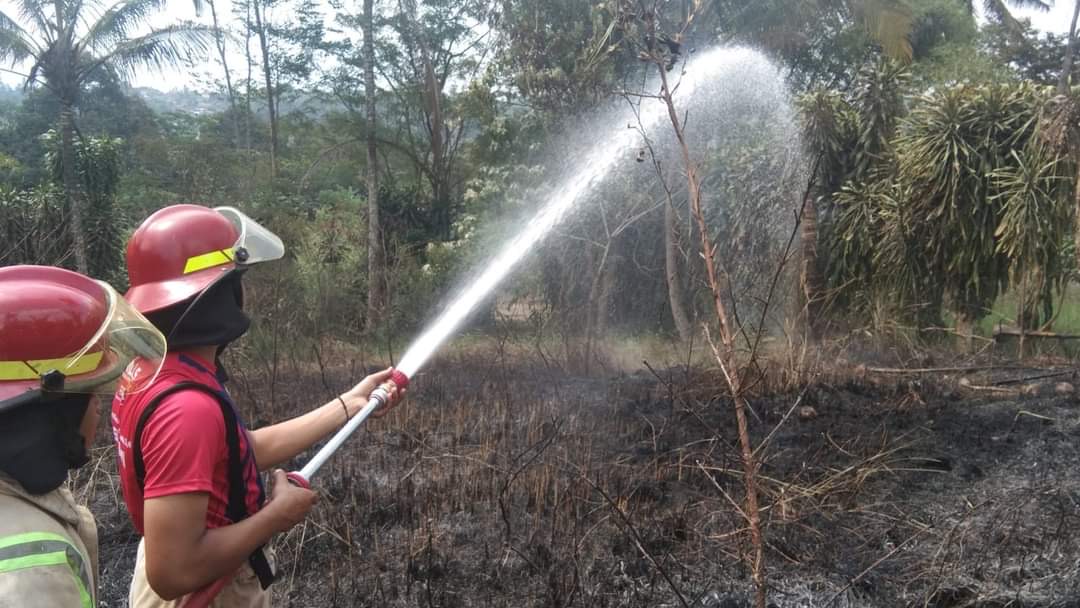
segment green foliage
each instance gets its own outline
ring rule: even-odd
[[[1062,69],[1062,59],[1066,52],[1067,36],[1045,32],[1039,32],[1026,23],[1020,22],[1017,26],[1019,30],[999,24],[989,24],[979,32],[979,45],[982,53],[991,61],[1003,78],[1021,79],[1048,85],[1055,84]],[[1080,79],[1080,64],[1074,64],[1073,83]]]
[[[377,166],[367,167],[365,96],[358,17],[349,6],[332,5],[340,32],[327,32],[321,6],[301,0],[288,23],[280,19],[268,27],[276,100],[295,109],[281,111],[277,179],[271,182],[264,109],[250,106],[262,86],[233,72],[241,137],[237,139],[232,115],[188,92],[167,112],[153,112],[120,83],[131,67],[178,59],[184,27],[166,28],[149,37],[131,37],[157,5],[152,0],[124,0],[61,25],[82,41],[73,73],[56,55],[40,56],[32,88],[0,111],[0,262],[31,261],[70,264],[71,237],[62,229],[68,210],[58,190],[58,139],[42,140],[67,104],[76,103],[80,135],[75,137],[78,184],[85,193],[93,273],[123,285],[119,247],[133,222],[164,205],[177,202],[239,205],[264,217],[284,236],[291,254],[276,278],[305,310],[287,318],[315,334],[359,335],[367,287],[366,174],[376,172],[393,299],[382,331],[407,331],[426,318],[464,277],[515,231],[573,159],[565,145],[593,125],[578,121],[625,89],[638,90],[642,65],[621,39],[620,11],[641,11],[641,3],[580,0],[426,0],[380,4],[376,12]],[[798,99],[809,166],[813,165],[824,269],[836,303],[849,314],[864,314],[875,301],[890,301],[905,319],[934,324],[947,305],[963,317],[977,318],[1006,287],[1028,286],[1031,324],[1047,320],[1040,307],[1070,274],[1073,179],[1079,154],[1073,113],[1041,114],[1047,93],[1018,79],[1056,82],[1065,39],[997,22],[978,29],[969,4],[952,0],[713,0],[684,31],[682,59],[719,42],[750,43],[780,59],[793,90],[810,90]],[[649,166],[629,170],[594,192],[505,289],[556,308],[567,327],[581,328],[590,297],[611,289],[610,320],[660,328],[669,323],[664,278],[663,194]],[[762,275],[776,258],[754,222],[774,211],[796,175],[772,161],[773,133],[782,118],[767,113],[717,127],[724,117],[689,111],[693,149],[700,154],[709,221],[716,223],[720,256],[735,261],[730,276],[735,288]],[[53,1],[27,0],[26,24],[0,19],[0,50],[9,60],[46,47],[37,23],[55,22]],[[659,3],[659,27],[678,33],[690,3]],[[694,255],[679,257],[687,287],[696,285]],[[431,83],[421,60],[425,45],[435,73]],[[442,126],[437,128],[431,100],[438,100]],[[1036,141],[1056,124],[1059,138]],[[85,11],[89,5],[65,0],[60,4]]]
[[[1023,156],[1013,151],[1013,163],[994,172],[993,176],[1003,207],[1002,218],[996,232],[998,250],[1014,262],[1012,281],[1022,289],[1023,306],[1020,315],[1021,324],[1028,328],[1037,329],[1050,320],[1054,293],[1064,289],[1073,260],[1069,245],[1075,211],[1070,199],[1073,187],[1069,180],[1075,176],[1068,159],[1033,140]]]
[[[922,227],[932,271],[938,275],[943,289],[958,317],[970,321],[980,318],[1008,283],[1009,260],[998,248],[995,238],[1002,216],[1000,190],[991,176],[995,171],[1008,166],[1017,159],[1012,150],[1021,149],[1034,133],[1039,96],[1033,86],[1017,85],[955,86],[923,97],[906,121],[901,136],[897,139],[899,179],[911,189],[911,212]]]
[[[593,107],[606,96],[611,87],[634,65],[634,60],[620,43],[614,12],[603,3],[583,2],[579,0],[555,0],[539,3],[528,0],[510,0],[501,2],[497,25],[500,35],[497,69],[534,107],[557,114],[576,114]]]
[[[808,155],[816,167],[815,186],[818,193],[827,195],[839,191],[855,170],[857,159],[857,142],[860,129],[857,112],[839,91],[818,89],[799,97],[796,101],[802,120],[802,139]]]
[[[303,288],[303,301],[306,318],[316,335],[331,329],[349,335],[357,335],[363,326],[366,296],[367,242],[367,225],[363,218],[364,200],[351,191],[340,190],[320,193],[322,207],[314,212],[314,218],[305,224],[295,255],[295,264],[300,284]]]
[[[70,239],[65,229],[65,211],[62,193],[52,187],[42,187],[31,190],[0,189],[0,266],[18,264],[57,265],[70,265]]]
[[[108,137],[77,138],[75,145],[76,173],[87,202],[87,216],[85,222],[90,267],[89,274],[120,287],[126,286],[126,275],[123,264],[124,239],[130,222],[116,203],[117,189],[120,181],[122,140]],[[46,163],[54,188],[62,188],[63,179],[59,137],[53,130],[43,136],[46,152]]]
[[[1048,320],[1053,291],[1062,289],[1072,266],[1067,247],[1074,210],[1072,206],[1074,167],[1064,145],[1052,143],[1055,122],[1050,100],[1049,91],[1027,83],[941,86],[905,103],[903,72],[883,66],[863,72],[851,102],[833,92],[815,92],[800,100],[806,143],[819,159],[819,203],[826,205],[822,231],[834,300],[849,310],[867,311],[875,302],[890,301],[897,313],[925,324],[939,319],[942,303],[964,324],[979,320],[1011,284],[1028,294],[1020,322],[1033,327]]]

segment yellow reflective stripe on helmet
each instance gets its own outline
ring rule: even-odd
[[[234,260],[234,251],[230,248],[210,252],[192,257],[187,260],[183,273],[188,274],[209,268],[229,263]]]
[[[43,374],[51,370],[58,370],[66,376],[84,374],[96,370],[100,364],[104,353],[99,351],[86,354],[74,361],[70,358],[16,361],[0,361],[0,381],[37,380]]]

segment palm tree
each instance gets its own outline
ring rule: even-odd
[[[985,17],[1004,26],[1014,33],[1019,33],[1022,29],[1019,23],[1009,10],[1010,5],[1016,8],[1026,8],[1047,11],[1053,6],[1053,0],[982,0],[982,11]],[[965,0],[968,11],[974,14],[975,10],[975,0]]]
[[[1075,1],[1072,19],[1068,33],[1066,53],[1063,63],[1063,67],[1058,84],[1057,92],[1063,95],[1067,93],[1071,83],[1070,81],[1073,69],[1075,46],[1077,35],[1077,24],[1080,17],[1080,0]]]
[[[0,11],[0,62],[14,66],[30,64],[29,71],[24,75],[26,88],[39,84],[56,97],[60,104],[59,127],[61,138],[62,179],[70,213],[70,225],[77,267],[82,273],[88,270],[87,247],[84,226],[85,201],[76,175],[75,160],[75,111],[84,87],[102,70],[110,70],[122,76],[130,76],[139,68],[160,70],[178,63],[192,52],[202,53],[206,50],[210,31],[204,27],[186,23],[176,24],[131,37],[132,33],[144,25],[151,14],[163,8],[165,0],[121,0],[104,10],[95,0],[16,0],[17,19]]]
[[[1071,159],[1074,173],[1072,183],[1073,199],[1075,252],[1078,267],[1080,267],[1080,180],[1080,128],[1080,94],[1073,89],[1055,96],[1047,106],[1043,120],[1040,126],[1040,136],[1056,154],[1064,155]]]

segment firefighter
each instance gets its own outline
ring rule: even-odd
[[[153,380],[165,352],[165,338],[107,285],[66,269],[36,266],[0,267],[0,606],[35,608],[95,607],[98,576],[97,527],[88,509],[76,504],[71,493],[64,485],[69,470],[84,466],[99,422],[98,394],[112,395],[122,373],[127,379],[128,390],[136,394]]]
[[[228,377],[219,360],[223,349],[246,332],[251,321],[243,309],[242,276],[251,266],[283,257],[284,246],[278,237],[234,208],[176,204],[153,213],[134,233],[126,249],[130,288],[125,297],[166,335],[169,348],[161,374],[150,389],[129,397],[121,386],[113,403],[113,422],[124,498],[136,530],[142,534],[130,591],[130,607],[189,606],[249,607],[269,605],[268,585],[274,580],[272,558],[265,546],[272,537],[302,521],[317,500],[313,491],[289,484],[283,471],[274,469],[272,491],[268,499],[259,473],[283,464],[339,428],[366,405],[369,393],[390,377],[391,369],[372,375],[328,403],[284,422],[249,432],[224,385]],[[394,388],[383,414],[397,401],[398,391]]]

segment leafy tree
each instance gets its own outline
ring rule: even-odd
[[[1036,31],[1028,22],[1021,22],[1018,30],[1011,30],[999,24],[989,24],[980,31],[980,48],[1007,77],[1028,80],[1042,84],[1052,84],[1057,82],[1062,72],[1062,58],[1067,54],[1066,41],[1063,37],[1052,33]],[[1077,74],[1077,67],[1073,66],[1072,77],[1075,81]]]
[[[1052,7],[1054,0],[982,0],[981,7],[984,15],[992,21],[1003,26],[1013,32],[1019,34],[1024,28],[1022,22],[1016,19],[1010,11],[1009,7],[1032,9],[1047,11]],[[975,0],[965,0],[965,5],[969,13],[974,14],[976,10]]]
[[[930,266],[950,304],[962,333],[970,333],[970,324],[982,317],[1008,283],[1009,264],[1007,256],[998,248],[995,235],[1002,220],[1002,208],[999,190],[992,177],[993,172],[1009,165],[1015,160],[1012,151],[1023,147],[1034,131],[1037,97],[1034,87],[1001,85],[969,86],[960,85],[924,96],[912,111],[897,142],[899,179],[911,189],[910,214],[922,231]]]
[[[808,304],[824,300],[823,282],[816,275],[823,270],[828,281],[834,288],[834,302],[844,306],[856,304],[857,297],[868,292],[877,275],[872,263],[879,236],[874,228],[877,223],[876,210],[891,196],[890,187],[882,188],[877,182],[889,182],[894,156],[892,140],[899,120],[906,111],[902,98],[910,72],[899,63],[882,60],[861,70],[853,96],[846,97],[834,91],[819,90],[804,96],[798,102],[803,118],[804,145],[817,170],[811,199],[804,207],[804,215],[810,215],[810,222],[804,223],[802,236],[804,245],[819,243],[819,235],[809,229],[817,229],[818,210],[823,215],[825,232],[823,243],[828,254],[825,265],[813,259],[804,259],[803,286]],[[821,322],[811,318],[811,325],[817,327]]]
[[[1039,136],[1041,143],[1045,144],[1055,157],[1066,156],[1071,162],[1073,173],[1072,179],[1065,182],[1072,185],[1073,199],[1072,209],[1074,221],[1073,227],[1074,251],[1077,258],[1076,268],[1080,268],[1080,180],[1080,126],[1080,94],[1074,86],[1064,94],[1055,95],[1044,108],[1039,130]]]
[[[498,36],[496,41],[497,57],[495,64],[500,80],[510,85],[530,107],[545,113],[555,130],[561,120],[593,108],[609,95],[614,86],[636,66],[636,60],[624,45],[619,44],[620,35],[611,11],[598,3],[579,0],[554,0],[538,3],[527,0],[503,0],[497,4],[498,14],[494,22]]]
[[[370,329],[378,319],[385,304],[385,291],[386,259],[380,215],[380,205],[378,187],[377,146],[376,134],[377,124],[375,71],[374,10],[374,0],[364,0],[363,9],[363,69],[366,130],[365,152],[366,150],[365,177],[367,191],[368,231],[368,262],[367,325]]]
[[[85,194],[87,202],[87,248],[89,256],[88,272],[91,276],[100,277],[115,285],[122,286],[126,284],[126,276],[123,270],[123,247],[125,231],[128,223],[115,202],[120,179],[121,159],[123,142],[119,139],[104,137],[85,137],[77,140],[75,147],[76,174],[79,180],[80,191]],[[47,151],[46,160],[52,182],[58,186],[63,182],[63,163],[59,137],[52,131],[44,136]]]
[[[1080,0],[1075,0],[1073,14],[1067,34],[1067,45],[1061,73],[1059,77],[1057,90],[1059,94],[1065,94],[1068,90],[1072,80],[1074,65],[1074,57],[1077,34],[1077,25],[1080,18]]]
[[[71,215],[69,223],[73,238],[76,267],[86,273],[90,264],[86,233],[86,208],[76,169],[76,136],[75,111],[88,82],[99,69],[111,70],[120,75],[129,75],[139,68],[159,69],[179,62],[192,50],[201,52],[206,49],[207,29],[189,24],[176,24],[131,37],[132,33],[145,26],[150,14],[164,6],[163,0],[122,0],[98,15],[93,4],[74,0],[20,0],[18,20],[0,12],[0,61],[18,64],[28,63],[30,67],[25,77],[26,87],[40,83],[60,104],[59,118],[62,180]]]
[[[64,229],[65,214],[62,193],[49,185],[29,190],[19,190],[6,187],[0,188],[0,266],[19,264],[66,265],[71,255],[70,236]]]

